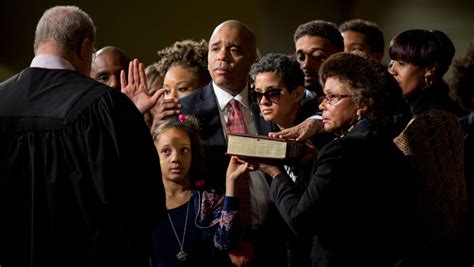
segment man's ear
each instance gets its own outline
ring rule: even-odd
[[[298,87],[294,89],[291,93],[291,95],[293,95],[295,102],[298,102],[303,98],[304,94],[304,87],[302,86],[298,86]]]
[[[87,60],[91,55],[91,50],[93,53],[93,45],[90,39],[89,38],[85,38],[82,43],[79,52],[79,58],[84,61],[88,61]]]

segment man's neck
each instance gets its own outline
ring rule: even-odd
[[[61,57],[60,57],[53,55],[43,54],[39,54],[35,56],[30,65],[30,67],[35,68],[53,69],[66,70],[71,70],[75,71],[75,69],[73,65],[67,60]]]
[[[81,61],[76,53],[69,52],[65,51],[59,47],[53,42],[48,42],[41,44],[36,48],[35,52],[35,56],[46,55],[54,56],[59,57],[65,60],[71,64],[74,69],[75,70],[82,74],[86,76],[90,76],[89,75],[85,69],[84,62]]]
[[[241,93],[242,91],[245,87],[243,87],[239,89],[231,89],[219,86],[219,88],[220,88],[230,94],[230,95],[235,96]]]
[[[322,96],[323,96],[323,92],[322,88],[319,84],[317,85],[305,85],[305,89],[312,92],[312,93],[316,95],[316,98]]]

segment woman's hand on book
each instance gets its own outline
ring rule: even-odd
[[[299,141],[303,141],[309,138],[315,134],[321,131],[322,127],[322,123],[321,120],[312,119],[308,119],[295,126],[285,129],[279,132],[270,132],[268,136],[273,138],[286,139],[294,140]]]

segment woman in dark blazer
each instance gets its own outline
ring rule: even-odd
[[[297,188],[286,172],[276,165],[259,164],[259,168],[273,178],[271,189],[274,201],[285,221],[297,234],[315,234],[312,257],[312,266],[393,266],[402,261],[413,242],[408,242],[411,236],[415,205],[415,180],[408,162],[393,142],[390,135],[393,117],[401,100],[401,90],[397,83],[382,65],[355,55],[340,53],[332,56],[321,66],[320,75],[325,95],[321,104],[324,129],[339,136],[334,140],[323,147],[319,154],[307,188],[302,195],[297,192]]]

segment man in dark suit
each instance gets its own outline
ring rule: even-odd
[[[204,142],[206,162],[208,169],[208,181],[223,186],[229,159],[225,154],[227,145],[226,140],[227,136],[226,125],[231,107],[229,103],[232,99],[236,100],[244,118],[245,127],[250,134],[266,134],[271,130],[271,126],[260,117],[260,112],[257,105],[249,96],[248,75],[251,65],[257,59],[256,37],[246,25],[239,21],[231,20],[222,23],[216,27],[209,41],[208,68],[212,78],[212,82],[202,89],[192,93],[179,101],[182,106],[181,113],[195,115],[198,119],[200,124],[201,136]],[[279,220],[284,227],[282,219],[272,216],[279,216],[276,212],[272,212],[273,206],[270,199],[269,186],[265,176],[260,172],[251,172],[250,177],[251,211],[252,209],[250,230],[245,233],[244,240],[252,242],[254,253],[253,265],[258,266],[264,264],[270,266],[286,266],[286,251],[282,237],[280,242],[275,238]]]
[[[247,132],[253,134],[267,132],[270,128],[270,124],[265,122],[260,116],[260,112],[255,102],[249,97],[248,76],[251,64],[256,61],[256,39],[252,32],[243,24],[237,21],[226,21],[217,27],[212,36],[209,43],[208,68],[212,78],[212,82],[202,89],[179,101],[182,106],[181,113],[194,115],[198,118],[201,129],[201,134],[206,150],[206,156],[212,164],[208,170],[211,181],[223,186],[225,181],[225,172],[229,158],[224,156],[227,147],[226,140],[226,127],[228,103],[231,99],[237,100],[244,116]],[[215,164],[221,161],[223,164]]]
[[[0,266],[148,266],[151,234],[155,221],[165,214],[164,195],[158,156],[148,129],[139,111],[125,95],[89,78],[95,37],[95,27],[88,14],[74,6],[57,6],[46,11],[38,23],[36,30],[34,48],[35,56],[30,67],[0,84],[0,215]],[[141,83],[129,79],[130,87]]]

